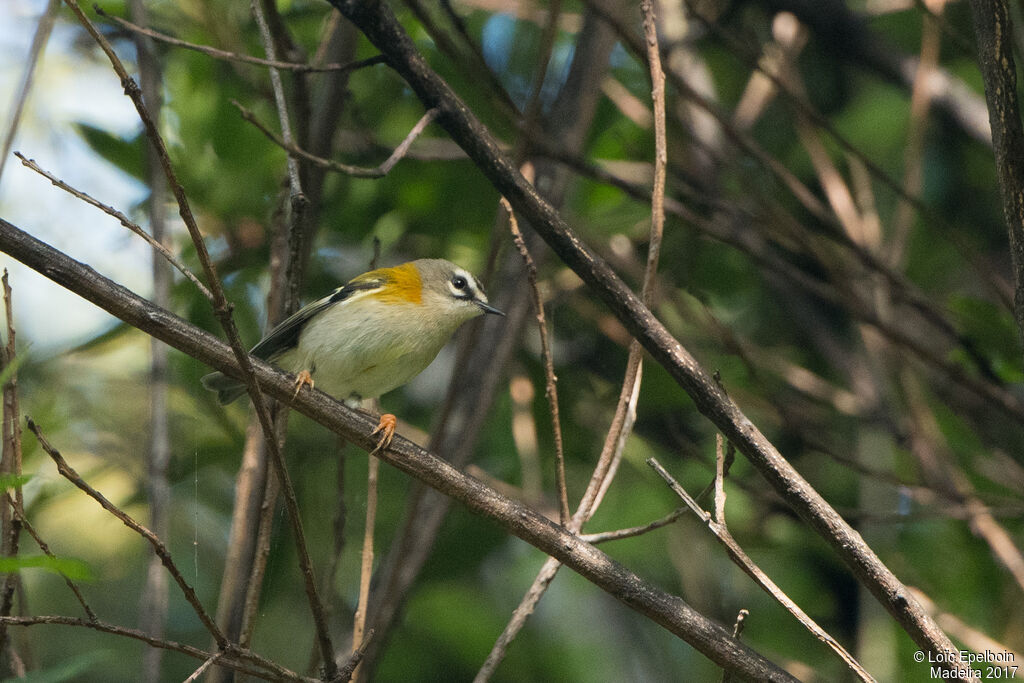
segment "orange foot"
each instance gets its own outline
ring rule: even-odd
[[[295,386],[295,391],[293,395],[293,399],[296,397],[303,386],[308,386],[311,390],[314,386],[314,381],[312,376],[308,370],[302,370],[297,375]]]
[[[375,452],[382,449],[386,449],[390,444],[396,430],[397,422],[397,418],[392,414],[381,414],[378,425],[370,435],[380,434],[374,453]]]

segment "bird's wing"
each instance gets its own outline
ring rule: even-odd
[[[379,289],[384,283],[384,278],[378,276],[375,270],[355,278],[326,297],[308,304],[278,325],[263,339],[251,349],[250,353],[259,358],[268,360],[281,353],[296,346],[303,328],[308,321],[328,308],[351,298],[358,293]]]

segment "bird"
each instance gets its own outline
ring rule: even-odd
[[[305,306],[276,326],[249,353],[296,375],[296,395],[305,386],[319,388],[352,408],[358,408],[364,400],[374,399],[406,383],[423,371],[462,324],[484,314],[506,315],[490,304],[480,281],[468,271],[445,259],[419,259],[395,266],[375,269],[357,276],[328,295]],[[229,404],[247,392],[244,383],[217,371],[200,378],[204,387],[217,393],[220,404]],[[379,435],[376,451],[389,447],[398,421],[393,414],[384,413],[372,435]]]

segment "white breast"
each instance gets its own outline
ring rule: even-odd
[[[341,400],[374,398],[406,383],[425,369],[437,355],[461,321],[425,316],[421,307],[410,304],[383,303],[371,297],[361,297],[357,300],[341,302],[313,318],[301,333],[297,347],[274,359],[277,365],[292,372],[310,370],[316,387]]]

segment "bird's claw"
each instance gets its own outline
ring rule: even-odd
[[[295,386],[295,391],[293,395],[293,399],[296,397],[303,386],[309,386],[310,390],[314,388],[314,381],[310,372],[306,370],[301,370],[297,375]]]
[[[372,431],[370,436],[380,434],[377,444],[373,451],[374,452],[387,448],[390,444],[396,431],[397,419],[394,414],[381,414],[378,426]]]

